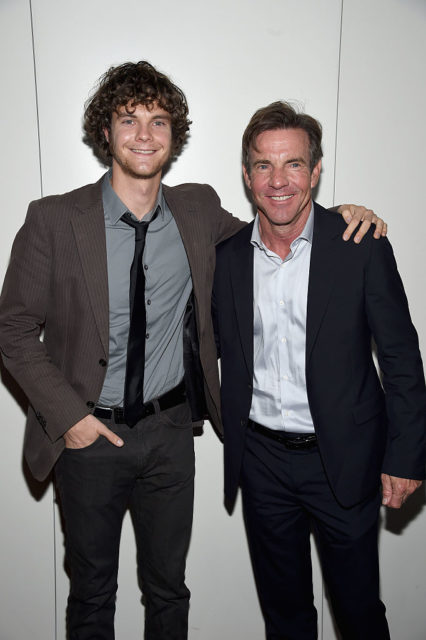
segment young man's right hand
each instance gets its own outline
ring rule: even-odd
[[[90,446],[98,437],[103,436],[110,442],[117,447],[121,447],[124,443],[114,432],[107,428],[104,424],[91,414],[89,414],[70,428],[64,435],[65,444],[66,448],[77,449]]]

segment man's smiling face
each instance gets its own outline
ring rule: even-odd
[[[113,161],[113,173],[120,172],[137,179],[151,179],[159,174],[170,159],[172,142],[171,118],[169,113],[155,103],[149,107],[139,104],[134,107],[130,105],[119,107],[118,112],[113,112],[110,130],[105,130],[104,133],[109,143]]]
[[[261,224],[271,227],[286,227],[287,231],[303,226],[308,218],[311,206],[311,192],[318,182],[321,168],[320,160],[311,171],[310,164],[309,136],[303,129],[272,129],[259,134],[250,150],[249,157],[250,162],[249,171],[243,166],[244,179],[251,192],[260,217]]]

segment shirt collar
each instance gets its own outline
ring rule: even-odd
[[[314,220],[314,206],[312,201],[310,212],[306,223],[302,231],[298,237],[293,240],[290,246],[292,248],[298,244],[302,239],[312,244]],[[269,254],[268,248],[264,244],[261,239],[259,227],[259,216],[260,215],[256,214],[251,237],[251,244],[264,251]]]
[[[104,176],[102,183],[102,193],[104,212],[105,216],[111,224],[116,225],[120,220],[123,214],[129,211],[128,207],[123,203],[112,187],[111,183],[112,169],[109,169]],[[144,221],[149,221],[158,206],[160,209],[158,216],[158,218],[162,218],[164,214],[165,204],[163,193],[162,184],[160,186],[155,203],[151,211],[144,216]],[[131,215],[137,220],[136,216],[130,211]]]

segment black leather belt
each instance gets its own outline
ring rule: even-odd
[[[288,449],[296,450],[305,449],[311,449],[317,445],[317,438],[315,434],[299,434],[291,433],[280,430],[276,430],[270,429],[251,420],[250,419],[249,425],[253,430],[260,434],[283,444]]]
[[[146,418],[148,416],[158,413],[158,406],[160,411],[166,410],[178,405],[186,401],[185,385],[183,380],[179,385],[162,395],[142,405],[140,412],[140,419]],[[116,424],[125,424],[124,413],[124,409],[121,407],[108,407],[96,406],[93,415],[96,417],[106,419],[113,419]]]

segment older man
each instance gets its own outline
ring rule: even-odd
[[[381,478],[384,504],[397,509],[422,482],[425,464],[425,387],[418,342],[389,242],[385,238],[375,243],[370,233],[360,247],[342,242],[342,219],[312,201],[312,189],[318,184],[321,168],[321,125],[311,117],[297,112],[287,103],[276,102],[255,113],[243,136],[243,175],[258,211],[255,221],[218,247],[214,291],[214,310],[222,373],[221,394],[225,452],[225,491],[228,508],[232,509],[239,483],[242,490],[244,514],[256,581],[265,620],[268,640],[312,640],[317,637],[317,617],[313,602],[310,550],[310,526],[316,534],[324,574],[339,629],[344,639],[381,640],[389,638],[384,606],[380,600],[377,537]],[[371,353],[371,337],[376,340],[384,390],[380,383]],[[351,273],[351,287],[347,286],[347,273]]]

